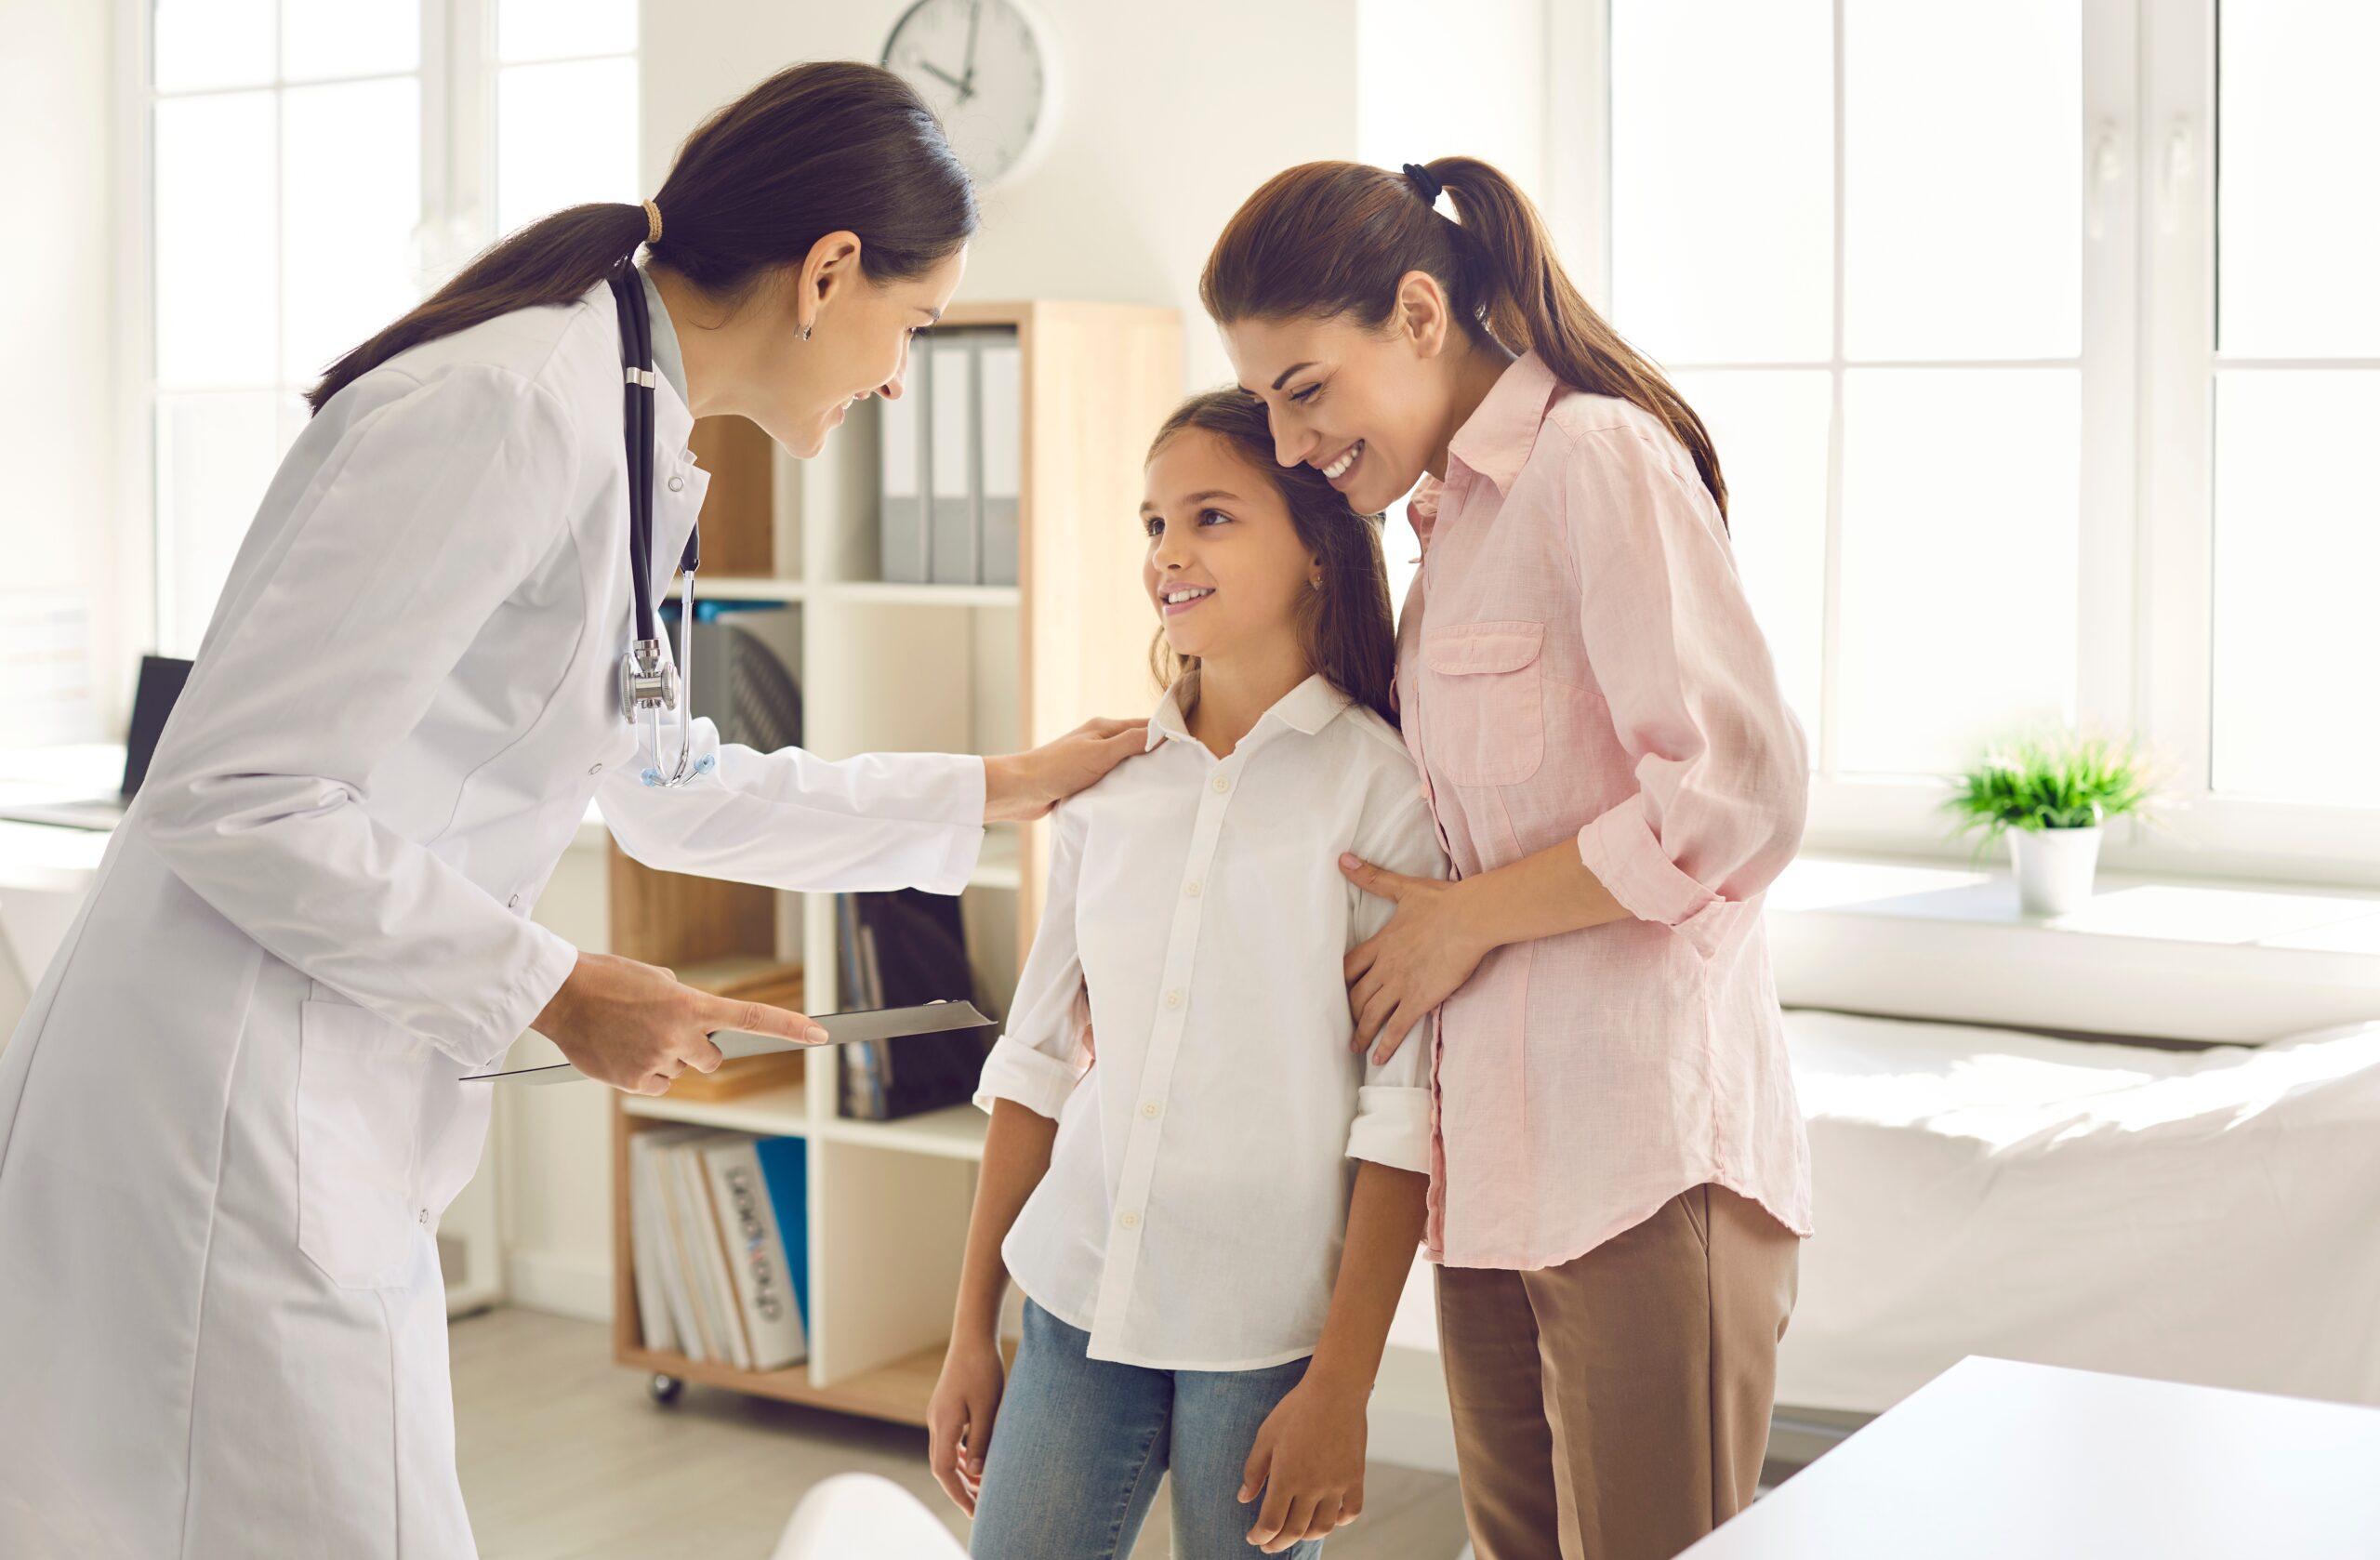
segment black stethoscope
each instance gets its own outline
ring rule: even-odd
[[[634,607],[634,638],[620,668],[622,710],[631,727],[649,720],[651,763],[641,772],[645,786],[678,787],[715,767],[711,757],[694,760],[691,708],[692,647],[695,576],[700,561],[699,519],[691,527],[680,565],[684,577],[680,653],[676,665],[666,655],[652,598],[652,532],[654,433],[654,376],[651,324],[641,277],[630,260],[612,276],[610,284],[617,305],[625,389],[625,434],[629,509],[629,550]],[[681,738],[676,762],[666,774],[661,769],[661,734],[665,712],[678,711]]]

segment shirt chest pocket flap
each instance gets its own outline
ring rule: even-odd
[[[1450,627],[1427,633],[1421,649],[1427,677],[1423,734],[1428,764],[1454,785],[1479,787],[1518,784],[1533,776],[1544,760],[1545,730],[1540,665],[1545,626],[1541,622],[1501,621]]]

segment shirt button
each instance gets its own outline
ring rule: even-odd
[[[1199,881],[1192,880],[1186,885],[1185,893],[1187,897],[1196,898],[1200,897],[1203,889]]]
[[[1136,1228],[1139,1223],[1139,1216],[1136,1212],[1127,1211],[1120,1216],[1119,1223],[1122,1227],[1128,1230]]]
[[[1214,790],[1219,793],[1228,792],[1231,787],[1231,782],[1228,775],[1219,773],[1214,777],[1212,784]]]
[[[1159,1106],[1155,1101],[1144,1103],[1141,1113],[1144,1118],[1156,1118],[1159,1113]]]
[[[1166,992],[1163,998],[1164,1006],[1170,1009],[1178,1009],[1182,1007],[1184,996],[1179,989]]]

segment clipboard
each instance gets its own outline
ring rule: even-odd
[[[827,1031],[825,1045],[888,1040],[906,1036],[938,1033],[985,1026],[993,1023],[969,1001],[935,1001],[914,1007],[879,1009],[816,1016],[811,1020]],[[722,1029],[710,1037],[727,1060],[818,1048],[778,1037]],[[563,1062],[468,1075],[459,1081],[547,1084],[588,1080],[574,1064]]]

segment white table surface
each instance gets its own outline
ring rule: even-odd
[[[2190,1386],[1969,1356],[1686,1553],[1690,1560],[2116,1560],[2137,1556],[2166,1560],[2372,1560],[2380,1554],[2380,1409]]]

